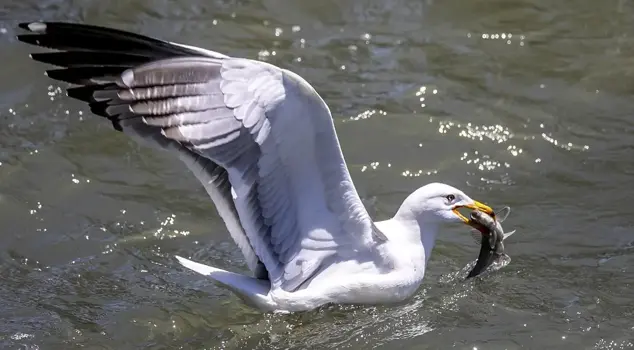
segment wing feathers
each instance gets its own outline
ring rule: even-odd
[[[219,92],[218,88],[213,86],[217,84],[207,82],[206,83],[179,84],[156,86],[149,88],[134,88],[120,91],[117,97],[123,100],[128,101],[152,99],[180,96],[180,97],[189,96],[204,95],[216,92]]]
[[[164,128],[197,124],[204,123],[208,120],[208,115],[209,113],[206,109],[205,111],[189,112],[168,115],[154,116],[144,116],[144,122],[149,125]],[[223,108],[215,111],[216,120],[221,121],[225,119],[233,120],[233,113],[229,110]]]
[[[37,61],[63,67],[92,67],[113,66],[125,68],[142,64],[148,61],[148,57],[143,55],[139,55],[117,52],[98,52],[84,51],[68,51],[64,52],[59,52],[37,53],[31,54],[31,58]]]
[[[166,115],[178,113],[203,111],[213,109],[223,108],[224,106],[222,101],[223,97],[222,95],[198,95],[194,96],[174,97],[153,100],[146,100],[141,102],[130,104],[130,108],[132,112],[138,115]]]
[[[181,57],[165,60],[155,61],[138,67],[134,69],[129,69],[122,73],[117,84],[122,87],[132,88],[135,87],[147,87],[177,84],[192,84],[209,82],[218,78],[219,74],[219,62],[213,59],[201,57]]]
[[[118,94],[119,88],[116,84],[112,83],[111,84],[82,86],[69,88],[67,90],[67,95],[78,100],[89,103],[98,101],[102,101],[105,99],[97,99],[99,95],[104,94],[102,95],[112,94],[110,93]]]
[[[339,253],[348,256],[373,246],[373,226],[352,184],[340,151],[329,110],[313,89],[300,77],[266,63],[229,57],[213,52],[106,28],[62,23],[28,23],[20,26],[34,33],[17,37],[24,42],[67,51],[33,55],[35,60],[63,67],[49,72],[50,78],[82,85],[68,90],[69,96],[89,103],[91,111],[112,121],[114,127],[140,140],[175,152],[205,187],[250,267],[261,278],[263,270],[268,273],[274,288],[293,291],[311,279],[329,257]]]
[[[121,70],[121,68],[117,66],[102,66],[100,67],[82,67],[63,69],[46,70],[46,75],[51,78],[73,84],[77,84],[88,85],[96,83],[107,83],[116,81]]]

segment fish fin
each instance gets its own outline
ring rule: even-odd
[[[514,231],[506,232],[503,234],[503,239],[502,239],[503,241],[507,239],[510,236],[516,232],[516,230],[512,230]]]
[[[482,233],[476,229],[471,229],[470,232],[470,234],[474,241],[475,242],[479,245],[481,242],[482,237]]]
[[[497,211],[495,211],[495,216],[497,221],[501,223],[507,218],[510,213],[510,207],[507,206]]]

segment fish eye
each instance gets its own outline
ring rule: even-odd
[[[455,195],[451,194],[450,194],[446,196],[446,198],[449,202],[453,202],[455,199]]]

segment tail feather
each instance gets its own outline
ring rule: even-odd
[[[179,256],[175,256],[181,265],[193,271],[213,279],[231,290],[246,303],[254,307],[265,310],[275,310],[275,304],[269,294],[270,288],[270,282],[227,271],[222,269],[195,262]]]

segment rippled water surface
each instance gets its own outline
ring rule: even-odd
[[[634,220],[632,216],[634,169],[634,4],[629,1],[596,1],[552,2],[544,0],[474,1],[357,0],[345,1],[220,0],[194,1],[3,0],[0,17],[0,349],[298,349],[311,348],[390,349],[622,349],[634,347]],[[441,233],[424,284],[413,300],[395,307],[332,307],[295,315],[263,315],[250,309],[226,290],[181,268],[172,256],[176,253],[239,272],[247,268],[202,188],[178,161],[132,142],[63,94],[63,87],[42,76],[44,66],[27,59],[33,49],[15,40],[17,22],[38,19],[80,21],[131,30],[174,41],[203,46],[232,55],[265,60],[301,74],[321,93],[332,109],[343,149],[359,191],[377,220],[389,217],[408,193],[426,182],[441,181],[457,186],[475,198],[495,206],[510,205],[513,210],[504,227],[519,230],[506,244],[513,261],[503,269],[466,284],[456,277],[477,255],[478,248],[464,227]]]

